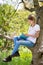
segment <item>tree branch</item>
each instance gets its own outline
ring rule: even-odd
[[[9,40],[13,40],[12,39],[11,37],[6,35],[0,34],[0,37],[5,38]]]
[[[27,8],[24,1],[22,0],[22,1],[24,4],[25,9],[32,12],[32,11],[36,11],[36,7],[37,8],[39,9],[40,7],[38,1],[39,0],[33,0],[34,4],[34,8],[28,9],[30,8]]]
[[[29,11],[31,12],[36,10],[34,9],[36,8],[30,8],[32,9],[27,8],[25,2],[22,0],[22,3],[24,3],[24,8]]]
[[[25,7],[25,9],[31,12],[35,11],[35,8],[28,9],[30,8]]]

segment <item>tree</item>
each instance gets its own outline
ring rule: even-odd
[[[38,39],[36,46],[32,49],[33,55],[33,65],[43,65],[43,61],[42,63],[43,57],[43,5],[41,8],[39,5],[38,0],[33,0],[34,4],[34,8],[29,9],[25,7],[25,10],[26,9],[30,11],[35,11],[36,13],[37,18],[37,22],[40,26],[41,29],[40,36]],[[22,0],[22,2],[24,3],[24,7],[25,6],[25,2]],[[5,38],[9,38],[5,36],[4,36]],[[0,35],[1,36],[2,36],[4,35]]]
[[[39,5],[38,0],[33,0],[34,4],[34,8],[32,8],[30,9],[25,7],[25,9],[32,11],[35,11],[36,13],[37,18],[37,22],[40,26],[41,29],[40,36],[35,47],[32,49],[33,53],[33,65],[43,65],[43,60],[42,62],[43,58],[43,5],[41,8]],[[25,2],[23,3],[25,4]],[[26,6],[27,5],[25,5],[25,6]]]
[[[41,65],[42,64],[43,65],[42,56],[43,58],[43,50],[42,52],[43,47],[42,49],[43,43],[43,5],[41,8],[39,5],[38,0],[33,0],[34,2],[34,6],[36,13],[36,14],[38,17],[37,23],[39,24],[41,29],[40,36],[37,43],[39,45],[35,48],[36,52],[35,50],[34,57],[34,64],[32,65]],[[36,48],[37,48],[38,49],[36,49]],[[37,51],[38,51],[38,52],[37,53]]]

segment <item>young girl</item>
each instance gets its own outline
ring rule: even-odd
[[[14,44],[14,46],[12,54],[7,57],[8,58],[3,59],[4,62],[8,62],[11,61],[13,56],[18,56],[19,55],[18,51],[18,47],[19,49],[20,45],[23,45],[29,47],[34,47],[34,46],[36,42],[36,40],[39,36],[40,31],[40,27],[37,23],[36,25],[36,17],[35,19],[34,15],[29,15],[28,19],[28,23],[30,23],[30,28],[29,26],[28,34],[24,34],[26,37],[26,39],[22,39],[21,36],[18,36],[13,38]]]

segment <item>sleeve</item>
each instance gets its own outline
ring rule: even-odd
[[[35,29],[36,31],[40,31],[40,26],[38,25],[36,25]]]

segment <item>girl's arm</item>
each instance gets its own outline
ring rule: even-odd
[[[36,31],[35,35],[29,34],[25,34],[26,36],[30,36],[36,38],[38,38],[40,33],[40,31]]]

